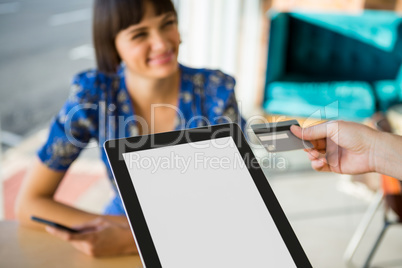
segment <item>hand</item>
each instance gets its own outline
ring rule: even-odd
[[[46,227],[46,231],[55,236],[63,240],[70,242],[74,247],[88,255],[96,257],[114,256],[128,254],[138,253],[128,223],[119,223],[100,217],[94,220],[78,226],[71,227],[80,231],[80,233],[72,233],[54,228],[49,226]]]
[[[303,129],[294,125],[290,128],[293,134],[302,139],[311,141],[315,149],[305,149],[311,162],[312,168],[318,171],[330,171],[343,174],[359,174],[375,171],[375,164],[374,155],[376,143],[378,140],[379,132],[368,127],[357,123],[341,121],[332,121]]]

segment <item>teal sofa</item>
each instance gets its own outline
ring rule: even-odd
[[[402,18],[393,12],[381,11],[367,11],[358,15],[350,15],[334,13],[321,14],[305,13],[281,13],[269,11],[270,32],[265,89],[263,107],[267,113],[326,119],[342,119],[360,121],[371,116],[375,111],[384,111],[393,104],[402,102]]]

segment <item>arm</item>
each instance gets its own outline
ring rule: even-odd
[[[374,168],[376,172],[396,178],[402,181],[402,137],[384,132],[379,134],[379,138],[376,144],[374,155],[375,153],[374,162]]]
[[[43,225],[31,221],[29,216],[34,215],[70,226],[83,223],[92,220],[98,216],[94,214],[82,211],[58,202],[53,199],[55,193],[59,184],[64,176],[65,172],[57,172],[49,168],[40,161],[36,160],[32,168],[24,180],[18,196],[15,209],[18,220],[25,226],[38,227],[43,227]]]
[[[46,226],[46,230],[51,234],[71,243],[74,247],[88,255],[93,256],[110,256],[134,253],[137,252],[127,220],[125,216],[110,216],[93,214],[66,205],[58,202],[53,199],[56,190],[65,173],[54,171],[38,160],[36,160],[32,169],[26,177],[21,188],[16,205],[16,214],[22,225],[37,228],[44,228],[44,225],[33,222],[29,217],[33,215],[41,217],[85,231],[81,234],[72,234]]]
[[[102,256],[136,252],[134,241],[125,215],[119,216],[112,216],[98,215],[80,210],[58,202],[54,199],[54,195],[67,170],[79,155],[81,151],[88,143],[92,137],[97,137],[99,133],[98,128],[99,92],[95,85],[96,77],[83,74],[77,75],[74,79],[70,96],[51,124],[48,140],[38,153],[40,161],[36,160],[31,170],[24,180],[16,205],[16,213],[23,226],[39,227],[40,225],[31,221],[29,216],[33,215],[75,228],[86,234],[82,236],[78,235],[71,239],[69,233],[52,228],[45,228],[49,233],[70,242],[73,246],[90,255]]]
[[[292,126],[291,131],[299,138],[311,141],[314,145],[314,149],[306,149],[313,168],[319,171],[330,171],[343,174],[360,174],[370,172],[377,172],[397,178],[402,180],[402,169],[401,165],[402,157],[402,137],[387,133],[374,130],[366,126],[357,123],[341,121],[332,121],[303,129],[296,126]]]
[[[30,226],[40,226],[30,220],[30,216],[33,215],[58,222],[69,226],[79,224],[92,220],[100,215],[98,215],[82,211],[60,203],[54,200],[54,195],[61,181],[69,167],[78,156],[83,148],[87,145],[91,138],[98,136],[98,120],[99,107],[97,102],[101,101],[100,96],[95,84],[97,78],[95,74],[87,75],[87,73],[82,73],[74,76],[71,88],[70,95],[60,111],[55,117],[51,124],[47,141],[38,153],[39,160],[35,161],[31,169],[24,180],[16,205],[16,215],[23,225]],[[117,217],[107,216],[112,220],[120,222],[127,222],[125,216],[119,216]]]

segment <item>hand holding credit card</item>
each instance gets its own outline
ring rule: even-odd
[[[291,120],[287,121],[271,123],[252,125],[251,127],[253,131],[262,145],[266,148],[266,150],[272,153],[277,152],[281,152],[309,148],[313,148],[312,142],[302,140],[297,137],[290,131],[290,126],[295,125],[300,126],[296,120]]]

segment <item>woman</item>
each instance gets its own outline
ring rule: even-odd
[[[90,139],[96,139],[101,146],[106,139],[169,131],[231,121],[237,122],[244,127],[244,120],[240,118],[233,90],[235,83],[233,78],[218,71],[202,69],[192,69],[178,64],[177,59],[180,41],[176,12],[170,0],[96,0],[94,6],[93,33],[97,64],[97,69],[79,73],[73,80],[71,93],[66,103],[51,125],[49,138],[38,154],[39,158],[24,182],[16,208],[17,215],[22,224],[36,226],[29,218],[34,215],[84,230],[83,234],[72,234],[47,227],[48,232],[70,242],[78,249],[89,255],[104,256],[135,253],[136,249],[120,199],[117,195],[105,210],[105,215],[98,215],[73,208],[57,202],[53,198],[55,192],[66,171]],[[107,168],[110,179],[113,181],[105,153],[100,145],[102,159]]]

